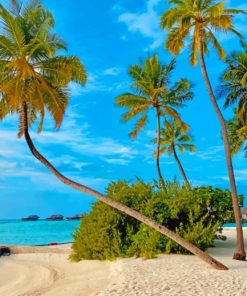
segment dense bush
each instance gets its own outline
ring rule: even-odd
[[[156,184],[146,184],[139,181],[135,184],[130,184],[126,182],[112,182],[107,189],[107,195],[111,198],[119,201],[153,219],[179,234],[188,241],[194,244],[203,250],[209,247],[213,243],[217,228],[226,220],[233,220],[231,193],[227,190],[214,189],[211,187],[200,187],[190,190],[174,182],[169,183],[167,193]],[[186,250],[168,238],[135,219],[123,214],[100,202],[96,202],[93,206],[91,212],[82,219],[79,227],[74,234],[74,241],[72,245],[73,253],[70,259],[77,261],[84,259],[114,259],[118,257],[135,256],[142,256],[146,258],[151,258],[160,253],[186,253]],[[240,196],[240,203],[244,199]]]

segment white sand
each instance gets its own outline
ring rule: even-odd
[[[122,259],[115,262],[83,261],[79,263],[71,263],[67,260],[68,254],[62,254],[47,253],[39,254],[19,254],[0,259],[0,296],[103,296],[200,296],[247,296],[247,262],[242,262],[231,259],[234,248],[234,237],[235,235],[233,230],[225,230],[225,234],[229,237],[226,242],[217,242],[217,247],[209,250],[209,253],[229,267],[230,271],[221,271],[215,270],[194,256],[172,255],[163,255],[156,259],[151,260],[135,259]],[[247,230],[244,230],[245,238],[247,242]]]

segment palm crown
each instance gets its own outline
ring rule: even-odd
[[[211,43],[218,53],[221,59],[225,59],[225,52],[219,43],[215,35],[218,32],[223,33],[232,32],[241,37],[241,35],[233,28],[233,15],[244,12],[243,10],[231,9],[225,9],[225,2],[217,2],[213,0],[169,0],[168,2],[175,5],[161,16],[161,29],[168,29],[168,35],[166,43],[166,48],[174,54],[178,55],[185,44],[185,38],[190,37],[190,48],[191,52],[190,57],[190,61],[192,65],[197,65],[197,54],[200,49],[200,42],[202,42],[204,53],[209,53],[208,44]]]
[[[0,37],[0,90],[1,94],[0,101],[0,121],[9,113],[20,113],[21,107],[24,102],[28,108],[28,117],[29,127],[36,119],[39,113],[41,118],[39,129],[41,132],[45,109],[49,111],[54,119],[57,129],[61,125],[69,97],[68,85],[71,80],[84,85],[86,81],[86,75],[85,70],[78,58],[71,56],[55,56],[58,49],[66,49],[65,43],[56,34],[50,33],[54,26],[54,20],[49,11],[45,10],[39,1],[30,1],[25,7],[18,1],[11,1],[11,5],[9,11],[0,4],[0,18],[2,26]],[[23,135],[22,124],[20,120],[20,128],[19,135]]]
[[[148,112],[150,108],[154,108],[158,109],[159,116],[162,115],[167,114],[175,118],[180,126],[185,129],[188,127],[182,122],[180,117],[174,107],[178,107],[183,106],[185,101],[192,99],[193,93],[191,90],[191,85],[189,81],[185,79],[181,79],[169,88],[170,77],[175,66],[175,61],[173,60],[167,65],[163,65],[159,63],[157,54],[156,55],[148,59],[142,65],[134,65],[129,68],[129,74],[133,81],[131,88],[134,92],[132,93],[125,93],[116,98],[116,105],[130,109],[122,117],[123,121],[127,121],[135,117],[139,117],[130,136],[135,138],[142,128],[146,125],[148,117]]]
[[[180,127],[178,126],[177,125],[175,121],[171,121],[165,120],[164,123],[164,128],[161,129],[161,138],[160,142],[161,146],[160,152],[161,154],[165,152],[167,152],[169,156],[173,155],[174,153],[174,149],[177,147],[182,154],[187,150],[191,152],[195,152],[196,150],[195,146],[193,144],[189,144],[192,142],[192,137],[188,134],[182,131]]]

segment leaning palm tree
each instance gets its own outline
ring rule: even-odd
[[[171,121],[165,120],[164,123],[164,128],[161,129],[160,145],[160,155],[162,155],[165,151],[169,156],[173,155],[176,161],[183,178],[186,185],[190,190],[192,188],[191,187],[184,170],[180,160],[177,154],[177,147],[181,154],[182,154],[187,150],[191,152],[195,152],[196,151],[196,147],[192,144],[191,145],[192,139],[192,137],[185,132],[184,133],[178,125],[177,125],[175,121]]]
[[[165,183],[161,173],[159,157],[160,159],[160,116],[169,115],[176,119],[178,125],[185,131],[187,127],[182,121],[174,107],[178,107],[183,106],[185,101],[192,99],[193,93],[191,90],[191,85],[189,81],[185,79],[181,79],[170,87],[169,84],[171,75],[175,67],[175,61],[173,60],[167,65],[163,65],[159,63],[157,54],[145,60],[145,62],[140,65],[132,65],[129,69],[129,74],[133,81],[131,88],[134,93],[124,93],[116,98],[116,105],[129,109],[129,111],[124,114],[122,118],[125,122],[135,117],[139,117],[130,135],[131,138],[135,138],[138,134],[145,126],[147,122],[150,109],[154,109],[156,113],[157,124],[156,125],[156,132],[157,146],[155,155],[157,171],[159,176],[160,181],[165,189]]]
[[[245,260],[246,256],[244,245],[243,232],[241,224],[241,215],[237,195],[237,191],[232,162],[229,142],[225,120],[218,105],[210,82],[205,62],[205,56],[209,51],[209,42],[217,51],[220,59],[225,60],[225,52],[218,42],[215,33],[233,33],[240,37],[242,36],[233,28],[233,16],[245,11],[225,8],[225,2],[217,2],[214,0],[170,0],[168,2],[175,5],[165,12],[161,18],[161,28],[169,30],[165,45],[168,50],[175,55],[178,55],[187,42],[184,41],[187,37],[190,41],[190,63],[194,66],[198,63],[197,55],[199,54],[201,68],[203,76],[209,95],[211,101],[220,123],[226,158],[228,172],[231,189],[234,213],[235,217],[237,233],[237,242],[235,252],[233,258],[240,260]]]
[[[17,114],[19,117],[19,137],[24,136],[30,150],[34,156],[53,174],[63,183],[75,189],[93,196],[103,202],[120,211],[133,217],[172,239],[197,256],[215,268],[225,270],[228,268],[205,253],[170,230],[136,211],[86,186],[73,181],[61,174],[36,148],[30,136],[29,131],[30,126],[36,121],[37,117],[41,118],[39,129],[41,132],[44,115],[46,110],[51,113],[57,128],[60,128],[69,97],[68,86],[69,82],[74,81],[83,85],[86,83],[86,75],[84,67],[77,58],[73,57],[56,56],[57,49],[65,48],[64,44],[59,37],[51,33],[54,26],[54,21],[52,16],[41,4],[38,0],[30,2],[28,6],[24,7],[15,0],[11,1],[12,7],[11,11],[6,9],[0,4],[0,20],[2,28],[0,35],[0,120],[9,114]]]
[[[238,106],[236,115],[243,123],[243,124],[247,125],[247,45],[242,42],[241,43],[243,51],[239,52],[235,52],[230,55],[226,60],[227,64],[227,68],[226,69],[221,77],[221,85],[219,88],[219,92],[220,96],[226,97],[226,99],[224,107],[226,108],[234,103],[238,103]]]

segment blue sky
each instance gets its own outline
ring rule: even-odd
[[[116,96],[129,90],[130,80],[127,74],[128,66],[154,54],[158,53],[161,61],[167,63],[173,58],[164,48],[165,33],[159,29],[159,16],[168,7],[166,1],[156,0],[124,0],[112,1],[90,0],[78,1],[72,0],[52,1],[47,0],[43,3],[52,11],[56,21],[56,30],[67,42],[69,49],[68,54],[79,56],[87,69],[88,79],[86,87],[71,84],[71,99],[61,130],[55,132],[53,121],[47,116],[44,131],[39,135],[33,127],[31,134],[38,149],[63,173],[73,179],[103,192],[110,181],[121,179],[135,181],[136,175],[147,182],[157,177],[153,156],[154,146],[150,142],[155,132],[155,116],[151,113],[147,127],[136,140],[128,139],[133,123],[124,124],[119,120],[124,110],[115,107],[114,102]],[[66,215],[88,211],[94,199],[67,187],[55,179],[30,153],[23,139],[17,139],[18,120],[13,116],[0,123],[0,218],[17,218],[31,214],[39,214],[42,218],[57,212]],[[229,188],[219,125],[206,92],[199,67],[193,68],[189,65],[188,58],[189,54],[186,48],[177,59],[177,65],[173,80],[185,77],[195,83],[195,97],[186,107],[179,111],[184,119],[190,126],[197,152],[193,154],[187,153],[180,157],[191,183],[195,186],[209,184],[222,188]],[[233,157],[238,191],[247,195],[247,159],[243,157],[243,152]],[[208,70],[215,89],[217,85],[219,76],[224,69],[224,64],[218,60],[213,50],[207,58]],[[165,178],[182,180],[177,167],[172,157],[162,156],[161,167]],[[229,35],[219,38],[228,53],[239,48],[239,42],[234,36]],[[245,37],[247,32],[246,22],[247,16],[240,16],[235,19],[236,27]],[[240,1],[230,1],[231,7],[247,9],[247,5]],[[223,112],[226,118],[231,118],[231,110]],[[9,1],[0,1],[3,5]],[[222,105],[223,101],[218,102]]]

